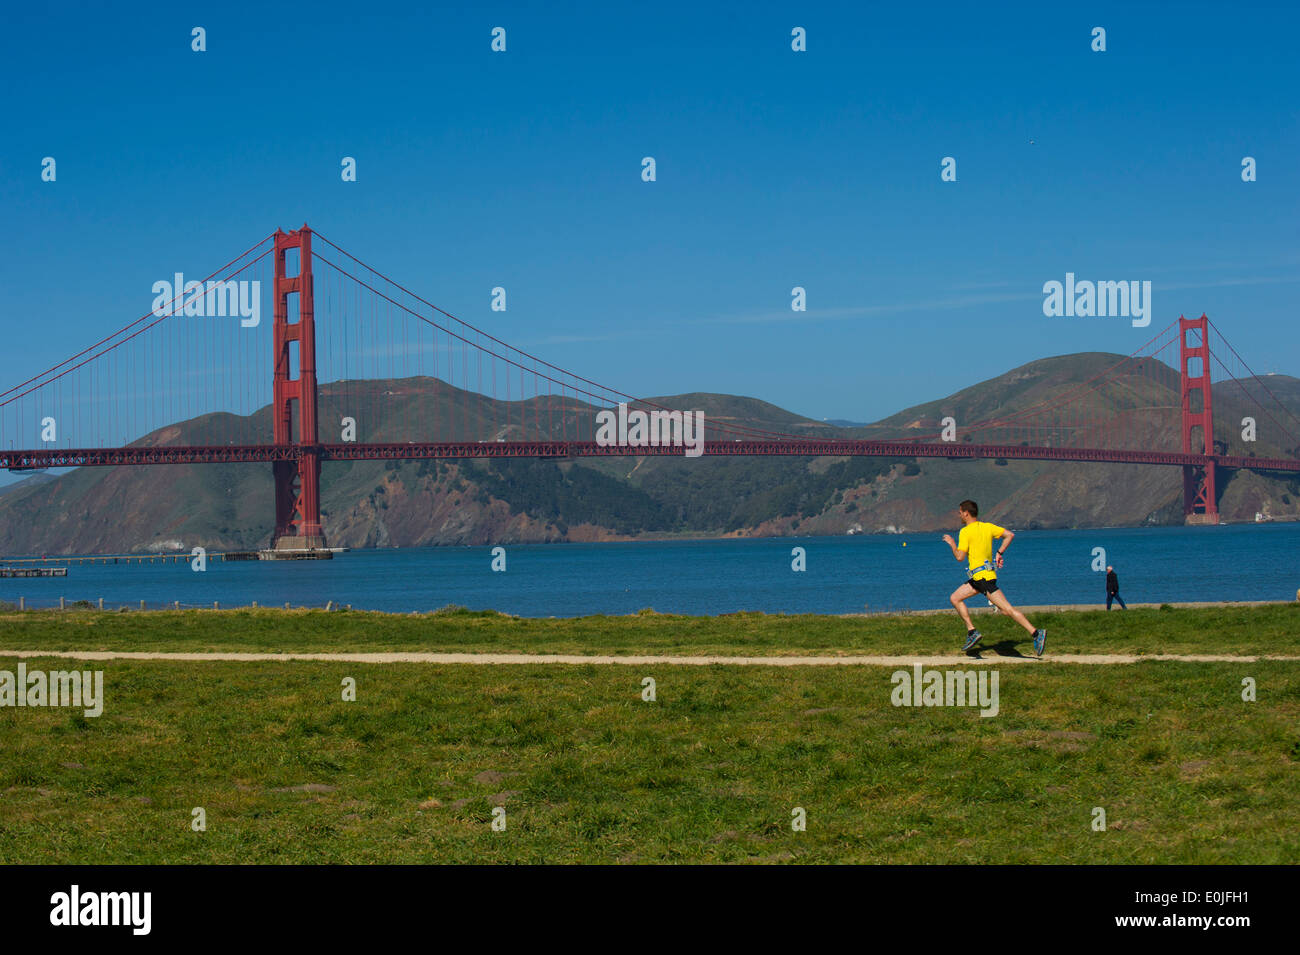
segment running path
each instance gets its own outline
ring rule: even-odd
[[[96,661],[121,660],[193,662],[281,662],[296,661],[389,664],[407,663],[453,665],[529,665],[533,664],[598,665],[777,666],[943,666],[957,664],[1051,663],[1097,665],[1131,664],[1149,661],[1168,661],[1194,663],[1252,663],[1262,661],[1300,662],[1300,656],[1266,655],[1154,654],[1049,654],[1041,659],[1029,656],[907,655],[718,656],[714,655],[600,655],[402,652],[313,653],[309,652],[268,653],[230,652],[75,651],[27,650],[0,650],[0,658],[61,658]]]

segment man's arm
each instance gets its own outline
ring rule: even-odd
[[[995,555],[996,566],[1000,568],[1003,562],[1003,556],[1015,536],[1014,532],[1008,529],[1004,531],[1001,539],[1002,543]]]
[[[958,549],[957,545],[951,535],[945,534],[942,540],[949,545],[954,557],[958,561],[964,561],[967,557],[967,551]]]

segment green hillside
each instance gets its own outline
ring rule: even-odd
[[[808,535],[930,530],[949,525],[954,501],[974,496],[990,517],[1023,528],[1181,523],[1182,473],[1176,468],[1022,461],[800,457],[706,457],[652,457],[325,463],[322,472],[322,508],[327,538],[335,546],[368,547],[623,539],[640,537]],[[272,480],[268,465],[188,465],[161,467],[82,468],[51,479],[24,482],[0,495],[0,552],[11,554],[107,553],[189,548],[240,549],[267,546],[272,532]],[[422,377],[323,385],[319,401],[321,439],[332,442],[344,416],[356,419],[358,441],[447,440],[516,440],[542,431],[553,437],[591,437],[596,406],[556,396],[506,403],[458,389],[436,379]],[[866,427],[844,428],[800,416],[754,398],[700,393],[652,398],[659,405],[704,411],[708,438],[725,438],[728,426],[814,436],[886,438],[937,433],[945,416],[956,419],[962,439],[1019,444],[1014,428],[972,432],[966,425],[1008,415],[1076,391],[1123,356],[1087,353],[1041,359],[938,400],[914,406]],[[1143,373],[1109,382],[1087,399],[1149,448],[1178,448],[1178,374],[1159,364]],[[1242,417],[1253,412],[1249,385],[1215,385],[1216,430],[1233,454],[1298,454],[1287,431],[1300,407],[1300,381],[1272,375],[1266,385],[1289,409],[1259,423],[1259,440],[1248,448],[1234,439]],[[1300,482],[1246,471],[1221,476],[1220,510],[1226,520],[1252,520],[1259,511],[1280,519],[1300,517]],[[268,407],[245,418],[209,414],[157,430],[136,443],[146,445],[197,445],[271,438]],[[1063,429],[1056,439],[1102,445],[1105,436]]]

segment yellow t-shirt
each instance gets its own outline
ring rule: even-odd
[[[996,578],[996,570],[975,570],[993,558],[993,539],[1002,537],[1005,533],[1005,529],[992,523],[976,521],[964,526],[960,532],[957,549],[967,551],[969,566],[972,572],[972,579],[983,580]]]

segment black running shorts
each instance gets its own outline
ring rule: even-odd
[[[967,580],[967,584],[973,588],[978,593],[987,595],[998,590],[998,584],[996,578],[988,579],[976,579],[972,578]]]

